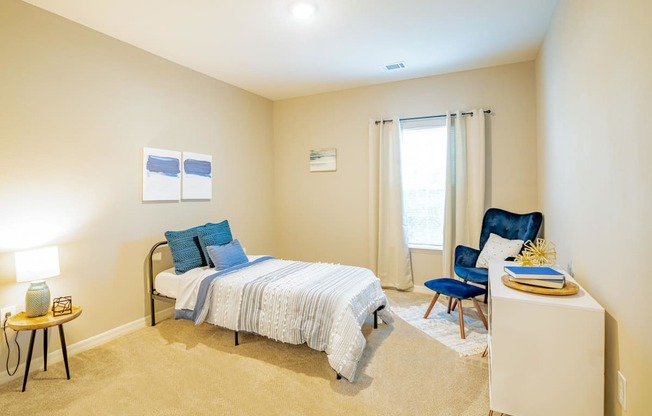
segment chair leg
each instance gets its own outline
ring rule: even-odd
[[[486,318],[483,313],[478,302],[475,298],[472,298],[472,301],[476,310],[478,313],[486,329],[488,329],[488,324]]]
[[[485,291],[484,298],[483,302],[486,304],[487,304],[488,296],[488,287],[487,285],[487,290]]]
[[[465,332],[463,318],[463,309],[461,299],[459,302],[459,308],[458,312],[460,328],[461,338],[464,339],[465,339]]]
[[[447,312],[449,315],[451,311],[451,307],[453,298],[449,296],[448,303]]]
[[[438,293],[436,293],[427,310],[424,316],[424,319],[427,319],[438,298],[441,295]]]
[[[458,299],[453,299],[452,307],[451,310],[454,311],[455,311],[458,301]]]

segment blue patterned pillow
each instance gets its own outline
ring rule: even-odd
[[[239,264],[247,263],[248,259],[238,240],[236,239],[225,245],[213,246],[208,246],[207,249],[209,256],[215,264],[216,270],[221,270],[229,268]]]
[[[181,274],[194,268],[208,265],[201,248],[198,235],[198,231],[205,226],[198,226],[182,231],[166,231],[165,236],[171,251],[175,267],[176,274]]]
[[[207,259],[209,267],[214,267],[214,263],[211,259],[207,250],[207,246],[219,246],[224,245],[233,241],[232,235],[228,221],[226,220],[216,224],[208,223],[198,231],[199,241],[204,258]]]

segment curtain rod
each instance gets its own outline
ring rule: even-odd
[[[448,116],[445,114],[438,114],[440,115],[424,116],[419,117],[403,118],[399,119],[399,121],[406,121],[437,118],[442,118]],[[392,118],[387,120],[379,120],[375,121],[376,126],[382,122],[383,123],[393,122]],[[462,116],[469,115],[473,116],[473,112],[462,112],[461,114]],[[484,110],[485,115],[486,114],[490,114],[492,110]],[[451,117],[455,117],[457,115],[455,114],[451,114]]]

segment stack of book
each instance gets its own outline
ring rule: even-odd
[[[505,266],[505,271],[509,276],[509,280],[518,283],[548,288],[559,289],[564,287],[565,280],[565,276],[562,272],[547,266],[531,266],[527,267],[521,266]]]

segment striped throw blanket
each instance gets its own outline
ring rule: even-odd
[[[354,381],[358,362],[366,344],[361,327],[366,318],[382,305],[386,307],[377,313],[385,323],[393,321],[387,300],[381,288],[379,280],[370,270],[353,266],[289,261],[264,257],[242,266],[199,277],[191,281],[182,281],[176,306],[175,317],[193,320],[196,324],[206,322],[237,331],[253,332],[280,341],[293,344],[305,343],[313,349],[326,352],[331,366],[335,371],[350,381]]]

